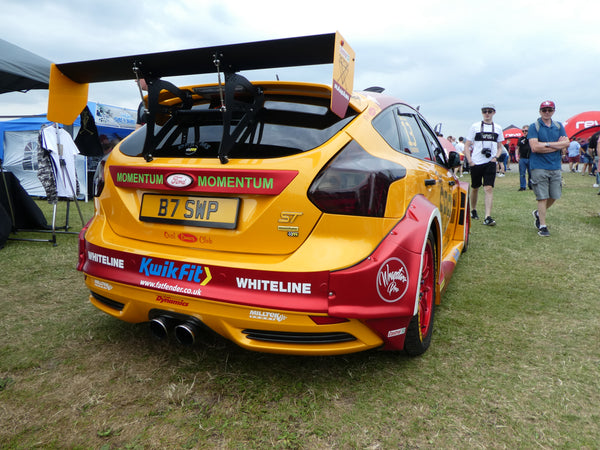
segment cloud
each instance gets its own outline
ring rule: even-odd
[[[583,111],[599,109],[600,94],[595,87],[600,48],[597,44],[597,20],[586,0],[558,1],[508,0],[491,4],[474,0],[424,0],[392,4],[383,0],[363,1],[358,9],[351,4],[305,0],[292,7],[284,2],[269,0],[242,1],[150,0],[139,2],[108,0],[98,2],[30,0],[3,5],[3,26],[0,37],[55,62],[66,62],[332,32],[339,30],[357,53],[355,88],[382,85],[389,94],[417,105],[432,124],[443,122],[445,134],[464,135],[471,123],[480,119],[479,109],[483,102],[492,101],[499,107],[495,119],[502,125],[531,123],[536,117],[539,103],[548,98],[557,101],[557,119],[564,120]],[[90,85],[90,101],[135,108],[139,100],[135,87],[130,82]],[[32,92],[25,94],[5,94],[0,97],[0,115],[16,113],[43,113],[46,107],[45,94]],[[298,81],[330,82],[331,67],[318,67],[261,71],[256,77],[273,79],[277,76]]]

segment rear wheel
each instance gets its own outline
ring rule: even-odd
[[[422,256],[421,279],[421,283],[419,289],[418,310],[411,320],[406,333],[405,344],[404,348],[407,354],[411,356],[417,356],[423,354],[430,346],[433,328],[434,312],[437,292],[436,288],[437,270],[437,253],[435,236],[430,230]]]
[[[462,253],[464,253],[468,250],[470,235],[471,216],[470,215],[470,199],[468,199],[467,202],[467,207],[465,211],[465,219],[464,232],[465,234],[464,239],[464,243],[462,251]]]

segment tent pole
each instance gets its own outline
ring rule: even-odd
[[[67,198],[66,203],[66,208],[65,227],[65,231],[68,231],[69,227],[70,209],[70,199]]]
[[[53,246],[56,246],[56,231],[55,233],[56,227],[56,219],[57,205],[57,201],[53,206],[52,228],[52,238]]]

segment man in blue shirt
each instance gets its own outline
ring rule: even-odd
[[[538,230],[538,235],[546,237],[550,235],[546,223],[546,211],[561,197],[562,183],[562,153],[570,144],[564,127],[562,123],[551,120],[555,110],[555,104],[551,101],[543,101],[540,106],[540,118],[529,126],[528,137],[531,149],[530,162],[532,187],[537,199],[537,210],[533,211],[535,225]]]

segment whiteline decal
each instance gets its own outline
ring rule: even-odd
[[[119,258],[111,257],[101,254],[90,251],[88,251],[88,259],[93,262],[94,262],[108,266],[123,269],[124,267],[124,260]]]
[[[311,283],[289,282],[278,281],[246,278],[236,277],[237,287],[243,289],[285,293],[311,295]]]

